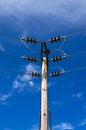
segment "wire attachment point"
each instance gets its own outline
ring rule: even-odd
[[[67,57],[67,55],[62,55],[64,56],[58,56],[51,58],[51,61],[55,62],[56,61],[62,60],[62,59]]]
[[[31,75],[33,77],[39,77],[37,78],[41,77],[41,74],[37,72],[26,72],[27,75]]]
[[[53,77],[59,76],[65,72],[63,71],[59,71],[57,72],[53,72],[49,75]]]
[[[39,60],[33,57],[22,56],[21,58],[25,60],[27,60],[33,62],[37,62]]]
[[[38,43],[38,42],[39,41],[34,38],[25,37],[20,39],[23,41],[33,43],[35,44]]]
[[[52,43],[59,41],[63,39],[65,40],[66,38],[66,36],[59,36],[52,38],[48,41]]]

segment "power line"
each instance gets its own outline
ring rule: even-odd
[[[68,37],[80,34],[84,32],[86,32],[86,30],[81,30],[81,31],[70,34],[66,35],[66,37]]]
[[[67,56],[67,57],[76,56],[76,55],[85,54],[86,52],[86,51],[83,51],[75,53],[68,55]]]
[[[28,46],[21,38],[20,41],[24,44],[26,48],[30,50],[31,52],[35,53],[39,53],[41,51],[35,51]]]
[[[61,74],[73,72],[82,70],[86,69],[86,66],[83,66],[78,68],[67,70],[62,69],[64,68],[58,67],[53,67],[49,69],[54,69],[58,68],[59,69],[58,73],[59,72]],[[37,72],[34,72],[33,71],[31,72],[25,71],[27,72],[21,71],[13,70],[5,68],[0,68],[1,71],[6,71],[15,73],[26,74],[30,75],[33,74],[34,75],[36,73],[36,74],[40,74],[41,77],[41,74]],[[57,73],[58,72],[53,72],[53,73]]]
[[[20,37],[7,34],[0,34],[0,36],[6,37],[13,38],[20,40]]]
[[[22,59],[33,62],[39,62],[42,61],[34,57],[24,56],[26,55],[20,56],[15,56],[14,54],[6,53],[1,53],[1,55],[10,57],[14,57],[18,59]]]
[[[31,71],[30,72],[26,71],[26,72],[14,70],[9,69],[5,68],[0,68],[1,71],[6,71],[14,73],[25,74],[29,75],[33,77],[41,77],[41,74],[39,72],[35,72]]]
[[[79,52],[68,55],[64,53],[64,55],[56,56],[52,58],[51,57],[51,61],[53,61],[53,62],[61,60],[65,58],[78,55],[83,54],[85,54],[86,52],[86,51],[83,51]]]
[[[58,51],[63,51],[61,49],[65,43],[66,40],[63,40],[63,41],[59,47],[57,48],[51,49],[52,53],[52,54]]]
[[[86,69],[86,66],[84,66],[82,67],[73,69],[66,71],[64,71],[64,73],[68,73],[81,70]]]
[[[20,56],[16,56],[15,54],[8,53],[4,53],[0,52],[0,54],[1,58],[3,54],[3,56],[12,57],[19,58],[20,60]]]
[[[38,51],[35,51],[28,46],[25,42],[24,43],[21,37],[20,39],[20,37],[7,34],[0,34],[0,36],[12,38],[17,39],[23,43],[28,49],[34,53],[38,53]]]
[[[21,41],[28,49],[34,53],[39,53],[39,51],[35,51],[28,46],[24,41],[30,42],[33,43],[33,42],[36,43],[43,43],[39,41],[34,38],[34,39],[26,37],[24,38],[20,38],[20,37],[7,34],[0,34],[0,36],[8,37],[17,39]],[[48,41],[45,41],[46,43],[51,42],[51,43],[59,41],[62,39],[64,39],[64,41],[66,41],[65,40],[67,37],[77,35],[81,33],[86,32],[86,30],[82,30],[82,31],[77,32],[70,34],[69,34],[65,36],[58,36],[54,38],[52,38]],[[61,49],[62,45],[65,43],[63,42],[59,48],[56,50]]]
[[[62,70],[57,71],[53,72],[50,74],[49,75],[53,77],[60,76],[62,74],[73,72],[82,70],[86,69],[86,66],[84,66],[82,67],[69,70],[66,71],[62,69]],[[58,66],[57,68],[59,68]]]
[[[52,40],[56,41],[55,42],[59,40],[64,39],[67,37],[76,35],[80,34],[84,32],[86,32],[86,30],[83,30],[70,34],[63,36],[58,36],[54,38],[52,38],[51,37],[50,42],[54,42]],[[26,40],[24,38],[20,38],[20,37],[8,34],[1,34],[0,32],[0,36],[6,37],[15,38],[21,40],[19,39],[24,40]],[[31,41],[33,42],[34,39],[35,44],[36,43],[42,43],[42,42],[35,39],[35,37],[32,41],[30,38]],[[48,42],[50,41],[45,41]],[[26,36],[26,38],[27,38],[27,37]]]
[[[48,61],[56,61],[64,59],[62,58],[67,58],[72,56],[76,56],[81,54],[85,54],[86,52],[86,51],[77,52],[72,54],[66,54],[64,51],[60,50],[59,51],[64,54],[61,56],[62,55],[58,56],[51,58],[52,59]],[[14,54],[8,53],[1,53],[0,55],[9,56],[10,57],[14,57],[20,59],[25,59],[30,60],[28,59],[32,60],[31,59],[35,61],[42,61],[33,57],[32,58],[27,56],[15,56]]]

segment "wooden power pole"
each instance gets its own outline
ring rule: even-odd
[[[47,58],[43,57],[45,58],[42,58],[42,81],[41,94],[41,130],[48,130],[48,94],[47,85],[48,87],[47,82],[47,76],[48,78],[47,73],[48,73],[47,70],[48,70],[47,67],[48,67],[47,62]]]

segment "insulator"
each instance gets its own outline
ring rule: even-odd
[[[21,38],[21,40],[26,41],[27,41],[27,37],[23,38]]]
[[[41,77],[41,74],[36,72],[32,72],[28,75],[32,75],[32,77]],[[28,73],[27,72],[27,74],[28,74]]]
[[[34,38],[33,41],[35,43],[39,42]]]
[[[58,70],[58,72],[56,72],[56,76],[59,76],[61,74]]]
[[[36,62],[39,61],[35,58],[25,56],[20,57],[25,60]]]
[[[51,43],[56,42],[61,40],[61,36],[57,36],[59,37],[52,38],[48,41],[51,42],[53,42]]]
[[[59,42],[61,40],[61,36],[60,36],[57,37]]]
[[[57,62],[58,60],[62,60],[62,57],[61,56],[57,56],[56,58]]]
[[[61,60],[65,57],[59,56],[55,57],[54,57],[50,60],[53,61],[55,61],[53,62],[60,60]]]
[[[54,72],[49,75],[53,77],[56,76],[56,72]]]
[[[54,72],[50,74],[50,76],[55,77],[55,76],[59,76],[61,73],[59,70],[58,72]]]
[[[34,43],[34,44],[38,42],[34,37],[34,39],[27,37],[21,39],[24,41]]]
[[[54,40],[56,43],[58,41],[58,37],[55,37]]]
[[[28,58],[27,56],[21,56],[23,57],[19,57],[25,60],[29,59]]]
[[[54,42],[54,38],[52,38],[48,41],[51,42],[53,43]]]

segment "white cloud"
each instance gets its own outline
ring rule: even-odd
[[[82,126],[86,125],[86,119],[83,120],[77,125]]]
[[[52,101],[52,103],[55,107],[55,105],[62,106],[63,104],[63,102],[61,101]]]
[[[32,81],[30,81],[29,84],[32,88],[34,86],[34,82]]]
[[[53,127],[54,130],[56,129],[57,130],[73,130],[75,128],[69,123],[65,123],[63,122]]]
[[[38,126],[37,125],[33,125],[32,128],[26,129],[29,130],[38,130]]]
[[[0,51],[5,51],[5,49],[2,45],[1,43],[0,45]]]
[[[6,94],[4,94],[0,95],[0,104],[8,105],[6,101],[11,97],[12,97],[15,91],[18,91],[16,92],[21,93],[26,90],[27,91],[33,92],[34,94],[34,92],[38,92],[40,90],[40,86],[36,83],[33,81],[33,77],[25,74],[23,75],[18,74],[13,82],[13,85],[11,90]],[[35,65],[30,64],[25,67],[25,72],[34,71],[35,72],[40,71],[40,67],[36,65]],[[34,91],[33,90],[34,88]]]
[[[13,130],[9,128],[8,128],[3,129],[6,130]]]
[[[83,99],[82,98],[83,94],[84,93],[80,92],[76,94],[73,94],[72,97],[79,100]]]
[[[18,19],[22,19],[25,15],[27,19],[27,16],[36,15],[37,17],[41,17],[42,18],[43,16],[47,16],[46,20],[48,18],[59,19],[57,20],[62,19],[63,21],[65,20],[75,23],[79,23],[79,21],[81,21],[85,22],[84,18],[86,15],[86,9],[85,4],[86,6],[86,1],[84,0],[80,1],[82,0],[75,0],[77,1],[73,0],[72,1],[70,0],[66,0],[66,2],[63,0],[57,0],[59,1],[55,0],[54,1],[50,0],[35,0],[37,1],[33,0],[20,0],[22,1],[18,0],[3,0],[0,4],[0,14],[4,16],[5,14],[5,16],[12,15],[16,16]]]
[[[36,91],[40,90],[38,86],[37,87],[36,82],[35,84],[33,80],[34,78],[32,76],[25,74],[21,75],[17,75],[14,81],[13,82],[13,89],[18,90],[18,92],[23,92],[25,90],[31,90],[32,88],[36,90]],[[33,72],[31,71],[36,72],[40,71],[40,67],[36,65],[30,64],[26,66],[25,65],[25,70],[23,71],[28,72]],[[34,86],[35,86],[35,87],[34,88]]]
[[[9,94],[4,94],[0,95],[0,102],[4,102],[9,98],[12,96],[12,92],[7,93]]]

